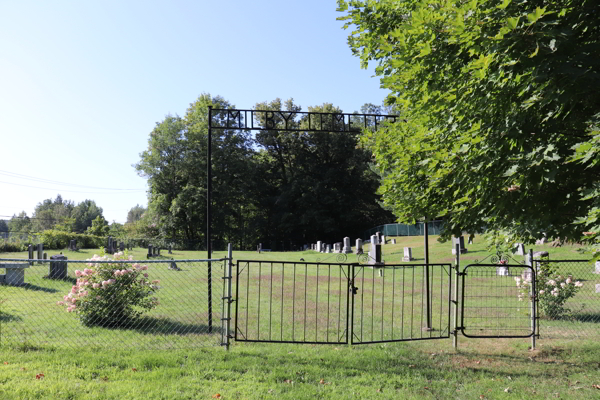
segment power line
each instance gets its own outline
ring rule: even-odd
[[[145,189],[112,189],[115,190],[119,190],[123,191],[127,190],[129,192],[101,192],[79,191],[69,190],[43,187],[39,187],[30,185],[26,185],[8,182],[0,181],[0,183],[3,183],[17,186],[26,187],[49,190],[60,192],[80,193],[93,194],[124,194],[140,192],[145,191]]]
[[[60,185],[73,187],[93,189],[102,190],[127,191],[142,191],[146,189],[132,189],[114,188],[96,187],[92,186],[69,183],[51,180],[16,173],[8,171],[0,170],[0,174],[17,178],[22,179],[30,180],[42,183],[51,183]],[[7,183],[6,181],[2,183]]]

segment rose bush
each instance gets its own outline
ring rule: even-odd
[[[120,263],[113,263],[109,261],[125,260],[124,253],[115,253],[114,260],[104,256],[94,256],[83,271],[79,270],[74,271],[77,279],[70,291],[57,305],[66,306],[66,311],[77,313],[82,323],[87,326],[97,326],[112,327],[129,325],[144,312],[157,306],[160,302],[154,295],[159,289],[159,280],[149,281],[148,265]]]
[[[575,281],[571,275],[564,276],[557,273],[554,268],[548,263],[542,263],[539,268],[536,275],[536,288],[538,300],[538,304],[541,311],[541,316],[550,319],[558,319],[566,316],[570,311],[565,305],[566,301],[574,296],[583,285],[581,281]],[[531,288],[531,278],[530,274],[524,274],[520,277],[515,277],[515,281],[520,293],[518,294],[519,302],[530,296]]]

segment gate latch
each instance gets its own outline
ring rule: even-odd
[[[349,283],[349,290],[353,293],[351,294],[356,295],[359,288],[354,286],[353,281],[354,280],[350,280]]]

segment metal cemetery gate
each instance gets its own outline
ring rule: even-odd
[[[450,338],[450,308],[452,292],[452,266],[448,264],[408,264],[377,266],[354,264],[256,261],[238,260],[236,271],[235,320],[235,341],[330,344],[360,344]]]

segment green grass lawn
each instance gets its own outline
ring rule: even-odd
[[[329,345],[233,342],[229,353],[219,346],[223,263],[213,263],[213,334],[207,334],[207,286],[206,263],[178,263],[182,271],[169,270],[170,259],[163,263],[149,265],[150,278],[161,280],[160,306],[145,315],[139,325],[116,329],[82,327],[77,318],[54,303],[70,290],[71,282],[45,279],[49,266],[35,264],[26,270],[27,289],[0,285],[0,399],[54,398],[63,399],[167,399],[352,398],[466,398],[600,398],[600,377],[598,320],[541,321],[541,338],[535,351],[528,349],[530,339],[470,339],[459,335],[459,351],[453,350],[451,339],[428,341],[358,345],[333,344]],[[305,265],[318,260],[335,264],[338,255],[312,252],[234,252],[234,260],[257,260],[263,263],[248,263],[233,285],[234,296],[239,283],[238,301],[240,329],[248,336],[269,340],[330,341],[343,336],[348,316],[346,277],[351,267]],[[362,341],[430,336],[422,330],[424,276],[419,267],[399,266],[381,270],[356,266],[354,334]],[[450,323],[446,307],[449,294],[442,269],[431,269],[433,293],[433,318],[438,330]],[[478,281],[484,294],[505,293],[514,316],[527,325],[527,307],[521,310],[510,276],[504,280]],[[397,244],[384,246],[385,264],[401,264],[404,246],[413,246],[414,264],[423,263],[423,237],[402,237]],[[600,280],[591,270],[578,278],[585,280],[583,290],[573,300],[574,307],[587,302],[587,314],[597,316],[599,300],[593,290],[595,280]],[[453,263],[450,243],[438,243],[433,236],[430,240],[430,263]],[[551,259],[586,259],[574,245],[555,248],[541,245],[533,249],[550,251]],[[463,267],[490,254],[478,241],[460,258]],[[99,250],[62,251],[71,261],[91,258]],[[207,258],[205,252],[173,251],[174,260]],[[146,249],[133,249],[134,259],[145,259]],[[26,258],[26,253],[2,254],[1,258]],[[69,274],[85,265],[69,264]],[[225,257],[226,252],[214,252],[213,258]],[[356,255],[348,254],[347,263],[355,262]],[[560,265],[566,274],[573,265]],[[474,315],[488,324],[491,318]],[[477,297],[466,300],[477,305]],[[289,261],[286,265],[272,261]]]

